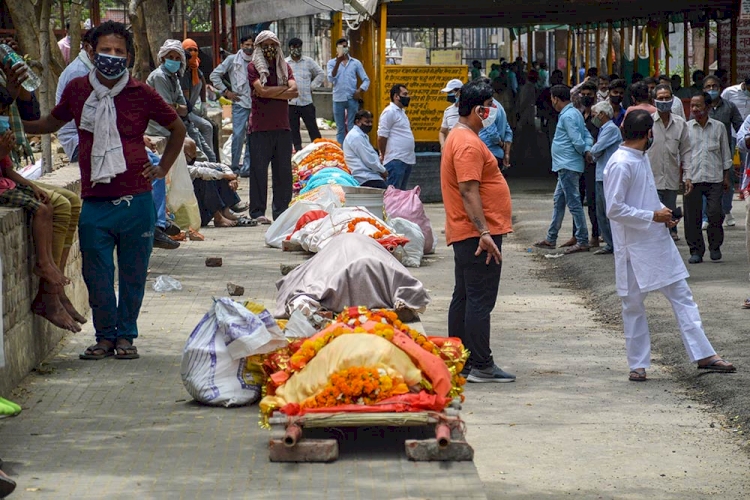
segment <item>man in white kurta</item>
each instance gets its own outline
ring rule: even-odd
[[[623,125],[624,142],[607,163],[604,172],[604,186],[607,203],[607,215],[611,223],[614,246],[617,294],[622,297],[622,313],[631,381],[646,381],[645,370],[650,367],[650,336],[644,303],[647,293],[658,290],[663,293],[670,302],[678,322],[683,341],[691,362],[698,362],[698,368],[724,372],[735,371],[735,367],[717,356],[704,332],[699,312],[685,279],[689,276],[681,257],[667,229],[677,224],[672,219],[672,212],[660,202],[646,149],[652,140],[653,119],[647,111],[638,110],[629,114]]]

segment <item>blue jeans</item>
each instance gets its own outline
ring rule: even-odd
[[[333,112],[337,130],[336,138],[340,145],[343,145],[346,134],[354,127],[354,117],[359,109],[359,102],[352,98],[345,102],[333,102]]]
[[[596,181],[596,217],[600,234],[604,241],[607,248],[613,249],[613,241],[610,223],[606,214],[606,203],[603,184],[603,181]]]
[[[388,173],[387,184],[391,185],[400,190],[406,190],[407,183],[409,179],[413,166],[406,163],[400,160],[393,160],[384,165]]]
[[[165,179],[155,179],[152,183],[154,207],[156,212],[156,227],[163,229],[165,229],[167,225],[166,202],[166,184]]]
[[[576,228],[575,237],[579,245],[588,245],[588,230],[579,191],[579,181],[581,173],[566,169],[562,169],[558,171],[558,180],[553,199],[553,213],[552,220],[547,235],[546,240],[552,244],[556,244],[559,231],[562,225],[566,204],[571,214]]]
[[[236,103],[232,105],[232,123],[233,127],[232,140],[232,163],[231,167],[234,173],[240,173],[240,156],[242,153],[242,148],[245,143],[248,130],[248,121],[252,110],[245,108]],[[248,172],[250,168],[250,162],[249,141],[247,149],[246,147],[242,168]]]
[[[155,217],[154,203],[151,191],[132,196],[132,200],[98,201],[84,200],[79,222],[79,236],[82,259],[82,274],[88,290],[97,342],[103,340],[115,341],[122,338],[132,342],[138,335],[137,322],[144,293],[149,262],[153,244]],[[115,295],[115,267],[113,253],[117,249],[119,294]]]

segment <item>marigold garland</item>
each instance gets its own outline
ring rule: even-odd
[[[371,225],[378,230],[370,236],[374,239],[380,239],[388,235],[392,234],[390,230],[382,224],[381,224],[376,220],[370,217],[360,217],[352,219],[347,225],[347,229],[346,232],[352,233],[356,231],[356,226],[360,223],[365,222]]]
[[[328,408],[348,404],[370,405],[396,395],[405,394],[410,392],[402,377],[396,375],[392,377],[388,375],[385,369],[370,367],[353,367],[338,372],[330,376],[328,384],[315,396],[306,400],[301,404],[301,408]]]

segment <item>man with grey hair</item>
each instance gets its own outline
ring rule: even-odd
[[[651,116],[654,120],[653,133],[654,141],[647,153],[648,154],[660,201],[668,208],[673,211],[677,209],[677,196],[683,172],[690,170],[691,152],[690,136],[686,121],[672,112],[673,94],[670,84],[660,84],[655,89],[655,105],[658,111]],[[675,226],[669,232],[674,241],[680,240]]]
[[[604,169],[611,156],[616,152],[622,141],[620,130],[613,122],[614,110],[608,99],[594,105],[591,111],[593,124],[600,129],[596,142],[591,149],[590,154],[591,160],[596,162],[595,180],[596,208],[596,215],[600,234],[605,243],[604,247],[594,252],[594,255],[605,255],[612,254],[614,249],[610,224],[606,214],[606,202],[604,190]]]

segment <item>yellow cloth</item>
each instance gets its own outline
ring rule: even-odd
[[[82,203],[81,199],[74,193],[66,189],[38,182],[34,183],[46,192],[50,199],[50,203],[53,210],[53,232],[52,251],[55,264],[60,268],[63,250],[72,246],[79,219]],[[64,272],[63,268],[59,269]]]

